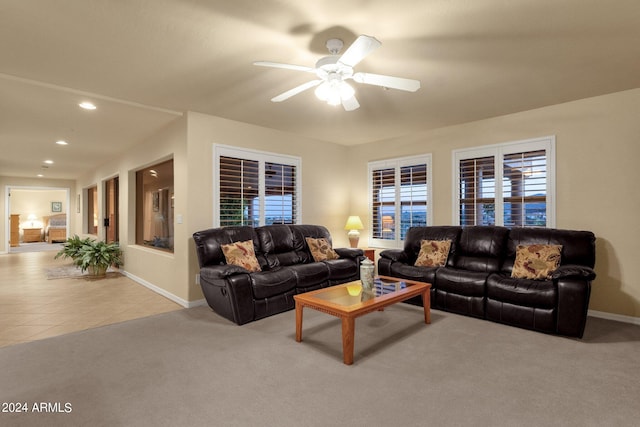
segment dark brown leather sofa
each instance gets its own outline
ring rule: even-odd
[[[314,225],[271,225],[255,228],[247,226],[227,227],[204,230],[193,233],[200,269],[200,282],[206,301],[215,312],[240,325],[295,308],[293,295],[359,279],[359,264],[364,257],[362,250],[349,248],[333,248],[341,258],[337,259],[315,262],[309,250],[305,237],[324,238],[331,242],[331,235],[325,227]],[[242,267],[227,264],[221,245],[251,240],[262,272],[250,272]]]
[[[439,309],[547,333],[582,338],[585,327],[592,281],[595,277],[595,237],[592,232],[543,228],[509,228],[494,226],[459,227],[455,226],[434,226],[430,227],[415,227],[408,230],[402,250],[386,250],[381,252],[378,264],[378,274],[416,280],[431,283],[431,303],[433,308]],[[547,280],[511,278],[517,245],[545,244],[562,245],[560,265]],[[452,242],[446,264],[441,267],[414,267],[423,240],[448,240]],[[421,300],[415,299],[408,302],[421,305]]]

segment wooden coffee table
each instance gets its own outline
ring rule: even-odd
[[[351,282],[296,295],[294,295],[296,315],[296,342],[302,342],[302,330],[303,308],[308,307],[341,318],[342,324],[343,362],[348,365],[353,364],[355,324],[355,318],[374,311],[382,310],[386,307],[422,294],[424,310],[424,319],[426,324],[431,323],[430,314],[430,292],[431,284],[420,282],[383,276],[377,276],[374,282],[374,286],[372,290],[363,289],[360,281]]]

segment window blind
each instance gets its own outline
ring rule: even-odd
[[[459,190],[460,210],[459,217],[460,225],[464,226],[475,225],[491,225],[495,224],[495,175],[494,156],[488,156],[461,160],[459,164]]]
[[[294,207],[297,203],[296,192],[296,166],[267,162],[265,166],[265,224],[295,224],[297,221],[297,216]]]
[[[395,168],[385,168],[383,169],[374,169],[372,173],[372,237],[376,239],[395,239],[395,205],[396,201],[395,192]]]
[[[547,166],[545,149],[528,152],[508,154],[503,157],[503,196],[504,226],[546,226],[546,210]]]
[[[427,164],[418,164],[420,165],[404,166],[400,168],[400,198],[401,212],[400,223],[401,227],[400,232],[400,239],[403,240],[408,229],[413,226],[426,226],[427,222],[427,214],[426,210],[427,206]]]
[[[259,212],[256,208],[256,201],[259,195],[259,161],[221,156],[219,161],[220,221],[220,226],[245,225],[258,226]]]
[[[393,159],[369,163],[370,183],[371,233],[371,244],[381,247],[398,247],[404,239],[406,233],[409,228],[415,226],[424,226],[428,224],[429,196],[430,155],[414,157]]]
[[[217,203],[217,216],[214,220],[214,226],[246,225],[254,227],[273,224],[294,224],[300,222],[300,159],[293,157],[220,145],[216,145],[214,150],[217,169],[217,184],[214,188],[214,203]]]
[[[454,151],[454,157],[456,168],[457,198],[455,207],[457,219],[462,226],[484,225],[521,226],[532,226],[545,227],[554,226],[555,208],[553,203],[555,158],[554,154],[555,138],[551,136],[534,139]]]

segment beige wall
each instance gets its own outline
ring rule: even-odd
[[[194,279],[198,270],[192,233],[213,226],[213,144],[221,144],[302,157],[303,176],[302,222],[327,225],[337,246],[348,246],[348,241],[343,227],[348,215],[360,215],[368,227],[367,161],[431,152],[433,159],[434,225],[452,224],[452,150],[552,135],[556,135],[557,189],[557,228],[592,230],[597,236],[597,277],[593,287],[590,309],[618,315],[640,317],[640,268],[634,248],[640,236],[640,224],[636,219],[640,206],[635,183],[640,181],[640,172],[635,163],[640,154],[640,121],[637,117],[640,110],[640,89],[628,91],[411,135],[399,139],[349,147],[312,140],[268,129],[195,113],[188,113],[119,159],[109,162],[76,182],[0,177],[0,210],[5,227],[0,227],[0,251],[7,249],[6,186],[23,186],[70,187],[70,233],[82,234],[82,213],[76,213],[76,195],[89,186],[98,184],[101,211],[103,196],[102,181],[117,175],[120,179],[120,241],[125,252],[125,270],[136,278],[176,297],[184,303],[200,300],[203,296]],[[183,224],[175,224],[175,254],[169,254],[135,245],[135,170],[174,157],[175,215],[183,217]],[[363,229],[361,246],[367,243],[368,233]]]
[[[174,159],[175,212],[186,216],[187,171],[186,154],[186,118],[177,118],[163,130],[137,145],[124,156],[101,166],[91,173],[78,179],[78,190],[97,185],[99,218],[104,217],[104,181],[119,176],[119,240],[124,253],[124,269],[128,274],[152,287],[176,297],[178,302],[185,303],[189,298],[187,286],[187,248],[189,235],[184,225],[175,225],[174,254],[135,245],[135,172],[139,169],[172,158]],[[78,235],[83,235],[81,228],[82,220],[77,220],[75,231]],[[104,239],[104,227],[99,226],[97,238]]]
[[[441,129],[409,136],[391,141],[383,141],[351,148],[352,154],[363,160],[353,170],[350,178],[354,213],[366,218],[368,214],[367,187],[367,161],[386,158],[391,151],[395,157],[427,153],[433,154],[433,191],[434,225],[453,224],[452,185],[452,150],[552,135],[556,135],[556,186],[557,194],[556,224],[558,228],[591,230],[597,235],[597,254],[596,271],[598,276],[594,283],[590,309],[627,316],[640,317],[640,266],[635,249],[640,238],[640,223],[637,218],[640,207],[637,185],[640,180],[640,169],[636,164],[640,155],[640,89],[627,91]]]
[[[193,232],[213,227],[213,143],[302,157],[302,222],[309,224],[322,224],[328,228],[336,246],[348,246],[348,239],[343,228],[350,211],[350,187],[343,176],[350,165],[347,147],[303,138],[298,136],[256,126],[244,124],[224,119],[196,113],[188,113],[188,161],[189,165],[188,218],[188,228]],[[201,290],[195,283],[195,274],[199,271],[193,242],[189,251],[190,263],[190,298],[195,299],[202,298]]]

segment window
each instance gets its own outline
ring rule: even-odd
[[[398,247],[402,242],[408,229],[413,226],[425,226],[431,223],[431,205],[430,200],[431,188],[431,155],[394,159],[369,163],[369,179],[371,239],[370,245],[380,247]]]
[[[216,212],[214,220],[215,226],[247,225],[255,227],[263,225],[280,224],[297,224],[300,219],[300,158],[225,146],[215,145],[215,159],[217,182],[214,186],[215,190],[214,200]]]
[[[464,226],[478,225],[531,226],[553,227],[555,223],[554,188],[554,155],[555,137],[542,138],[477,148],[454,151],[456,186],[457,195],[455,199],[455,223]]]
[[[173,160],[168,160],[143,169],[136,172],[136,244],[142,245],[165,251],[173,252],[174,246],[174,177]]]

